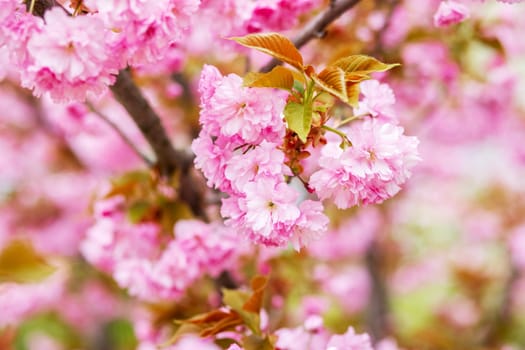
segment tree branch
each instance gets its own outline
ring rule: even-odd
[[[326,32],[326,27],[338,18],[344,13],[356,5],[361,0],[342,0],[336,1],[334,0],[326,10],[322,12],[309,22],[296,38],[292,40],[295,46],[299,49],[313,39],[323,37]],[[262,72],[268,72],[276,66],[280,64],[279,60],[273,59],[260,70]]]
[[[117,100],[127,111],[152,148],[156,158],[156,165],[161,175],[165,177],[171,177],[176,171],[180,175],[179,192],[179,198],[190,206],[193,214],[207,221],[207,216],[203,207],[203,194],[200,187],[192,176],[191,172],[193,161],[193,157],[185,152],[175,149],[172,144],[161,122],[160,118],[135,84],[128,69],[120,71],[115,84],[111,88],[114,95]]]
[[[384,49],[383,44],[384,38],[384,34],[389,30],[392,19],[396,9],[401,2],[401,0],[391,0],[386,2],[388,6],[385,14],[385,18],[384,22],[382,26],[375,34],[375,42],[374,46],[371,51],[370,55],[375,57],[384,54]],[[380,57],[383,58],[385,57]]]
[[[137,156],[145,162],[148,167],[154,166],[155,162],[141,152],[138,148],[126,134],[120,129],[118,125],[109,118],[95,107],[91,102],[87,101],[85,103],[88,108],[95,114],[112,128],[121,138],[134,152]]]
[[[158,115],[152,108],[132,79],[129,70],[121,70],[118,75],[116,82],[111,88],[115,97],[126,110],[138,127],[152,148],[156,157],[156,163],[162,176],[169,176],[174,173],[177,168],[187,168],[186,160],[187,156],[180,151],[175,150],[164,128]]]
[[[511,261],[510,266],[510,273],[505,282],[503,290],[501,294],[501,300],[498,308],[486,328],[482,334],[480,344],[488,347],[497,345],[499,339],[504,332],[506,327],[508,327],[512,316],[512,295],[516,283],[520,276],[520,271]]]
[[[378,341],[388,335],[389,331],[388,317],[389,309],[388,295],[381,269],[382,261],[378,242],[374,241],[369,246],[366,253],[366,266],[369,274],[371,287],[370,298],[366,318],[369,331],[374,341]]]

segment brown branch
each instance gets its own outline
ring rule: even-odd
[[[207,221],[207,216],[203,207],[203,194],[200,185],[194,178],[191,173],[193,161],[193,157],[185,152],[175,149],[172,144],[161,122],[161,119],[153,109],[133,80],[129,71],[127,69],[119,71],[116,82],[111,88],[112,92],[117,100],[127,111],[152,148],[156,158],[156,165],[162,177],[170,177],[176,173],[180,176],[179,191],[179,195],[180,199],[189,205],[194,215],[195,215]]]
[[[367,311],[366,320],[369,332],[373,340],[377,341],[386,337],[389,333],[389,326],[388,321],[389,307],[388,294],[385,283],[383,273],[381,270],[382,262],[379,243],[374,241],[370,245],[367,250],[365,260],[370,279],[371,288],[369,305]]]
[[[384,54],[384,46],[383,48],[384,34],[389,30],[392,19],[396,9],[400,4],[402,0],[392,0],[388,1],[382,1],[387,3],[388,7],[385,16],[385,20],[382,26],[375,34],[375,42],[374,46],[371,51],[370,55],[376,57]]]
[[[96,115],[113,129],[120,137],[134,152],[137,156],[145,162],[148,167],[154,166],[155,162],[145,155],[141,151],[135,144],[119,127],[119,126],[103,113],[96,108],[90,101],[86,101],[86,106]]]
[[[498,308],[495,312],[489,323],[482,333],[481,337],[480,344],[488,347],[497,345],[499,339],[504,332],[506,327],[508,327],[512,317],[512,295],[516,283],[520,276],[519,269],[512,263],[510,263],[510,270],[509,275],[506,280],[501,295],[501,300]]]
[[[295,46],[299,49],[315,38],[322,38],[326,32],[326,27],[338,18],[344,13],[356,5],[361,0],[341,0],[337,1],[331,1],[329,6],[326,10],[322,12],[309,22],[296,38],[292,40]],[[262,72],[268,72],[276,66],[280,64],[279,60],[273,59],[260,70]]]
[[[175,150],[161,122],[160,118],[145,98],[140,90],[135,84],[130,74],[129,70],[121,70],[118,75],[116,82],[111,88],[115,97],[127,111],[138,127],[152,148],[156,157],[157,165],[162,176],[169,176],[174,173],[177,168],[187,168],[186,160],[187,156],[182,152]]]

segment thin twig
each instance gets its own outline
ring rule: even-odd
[[[375,34],[375,43],[373,48],[370,54],[375,57],[383,54],[384,49],[383,44],[384,39],[384,35],[390,27],[391,22],[394,14],[397,7],[401,1],[399,0],[390,0],[389,3],[384,22],[382,26]]]
[[[326,10],[322,12],[309,22],[296,38],[292,40],[295,46],[299,49],[313,39],[323,37],[326,31],[326,27],[338,18],[344,13],[356,5],[361,0],[341,0],[337,1],[331,1],[330,5]],[[269,72],[276,66],[280,64],[280,61],[273,59],[260,70],[262,72]]]
[[[143,153],[141,151],[131,139],[120,129],[118,125],[114,122],[107,116],[96,108],[90,101],[86,101],[86,106],[95,114],[112,128],[121,138],[134,152],[135,154],[145,162],[148,167],[154,166],[155,162]]]

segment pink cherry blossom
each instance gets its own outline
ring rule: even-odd
[[[418,142],[416,138],[403,135],[403,128],[375,120],[367,120],[360,123],[355,123],[348,129],[348,136],[353,145],[342,150],[337,142],[329,142],[322,150],[322,154],[319,163],[321,169],[314,173],[310,179],[310,185],[314,188],[320,199],[332,198],[339,208],[347,208],[362,204],[380,203],[396,194],[400,190],[400,186],[411,176],[411,169],[418,161],[417,146]]]
[[[282,113],[285,103],[286,93],[266,88],[251,88],[243,87],[242,79],[238,76],[233,74],[223,77],[219,80],[216,72],[210,72],[215,68],[205,67],[203,78],[207,82],[201,84],[201,105],[200,121],[204,128],[210,135],[227,137],[234,140],[238,140],[242,143],[257,144],[264,140],[271,142],[278,142],[284,135],[285,128]],[[214,88],[210,88],[208,80],[211,80],[211,84],[215,84]]]
[[[356,334],[353,328],[349,327],[345,333],[341,335],[333,335],[328,342],[326,350],[373,350],[370,338],[367,334]]]
[[[301,247],[308,246],[321,238],[325,233],[329,223],[329,219],[324,213],[324,208],[321,202],[309,200],[305,200],[300,205],[299,209],[301,213],[296,223],[296,227],[291,238],[291,242],[296,250],[299,251]]]
[[[470,16],[468,8],[461,4],[455,1],[447,0],[449,1],[442,1],[439,6],[438,10],[434,16],[434,25],[437,27],[443,27],[458,23],[463,21]]]
[[[45,17],[46,24],[36,33],[32,35],[27,44],[28,53],[31,57],[27,72],[22,78],[22,82],[25,87],[33,88],[35,95],[39,96],[47,92],[55,101],[84,100],[88,93],[98,95],[105,91],[108,85],[114,82],[118,67],[109,49],[104,40],[107,34],[103,26],[103,22],[93,16],[82,16],[74,18],[67,16],[59,7],[46,12]]]
[[[387,84],[383,84],[376,80],[368,80],[360,83],[360,88],[363,98],[359,100],[359,104],[355,112],[356,115],[363,115],[368,114],[373,117],[377,117],[389,122],[396,123],[396,119],[395,114],[392,108],[396,101],[393,91]]]
[[[242,193],[246,185],[250,182],[255,181],[259,176],[270,177],[278,177],[284,173],[284,153],[276,148],[275,144],[264,141],[251,151],[244,153],[237,153],[230,158],[227,162],[224,172],[225,177],[229,180],[232,185],[232,189],[238,193]]]
[[[295,203],[298,193],[285,183],[273,178],[266,178],[262,177],[255,182],[250,182],[244,187],[245,197],[233,198],[228,201],[236,200],[236,205],[232,208],[236,208],[238,212],[232,211],[229,205],[223,206],[221,210],[222,215],[231,218],[226,221],[226,224],[241,230],[249,237],[255,241],[270,245],[283,245],[289,239],[292,234],[292,230],[296,222],[300,215],[300,212]]]

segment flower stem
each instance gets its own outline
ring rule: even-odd
[[[83,2],[84,1],[79,1],[73,13],[73,16],[77,16],[81,10]]]
[[[367,114],[363,114],[349,117],[343,120],[339,123],[337,127],[340,127],[355,120],[368,116],[369,116],[368,112]]]
[[[347,144],[350,146],[352,146],[352,144],[350,140],[348,138],[345,133],[341,131],[331,127],[324,125],[321,127],[326,130],[334,133],[341,137],[341,138],[343,141],[343,143]]]
[[[36,1],[37,0],[31,0],[30,6],[29,9],[29,13],[32,14],[33,14],[34,8]]]

